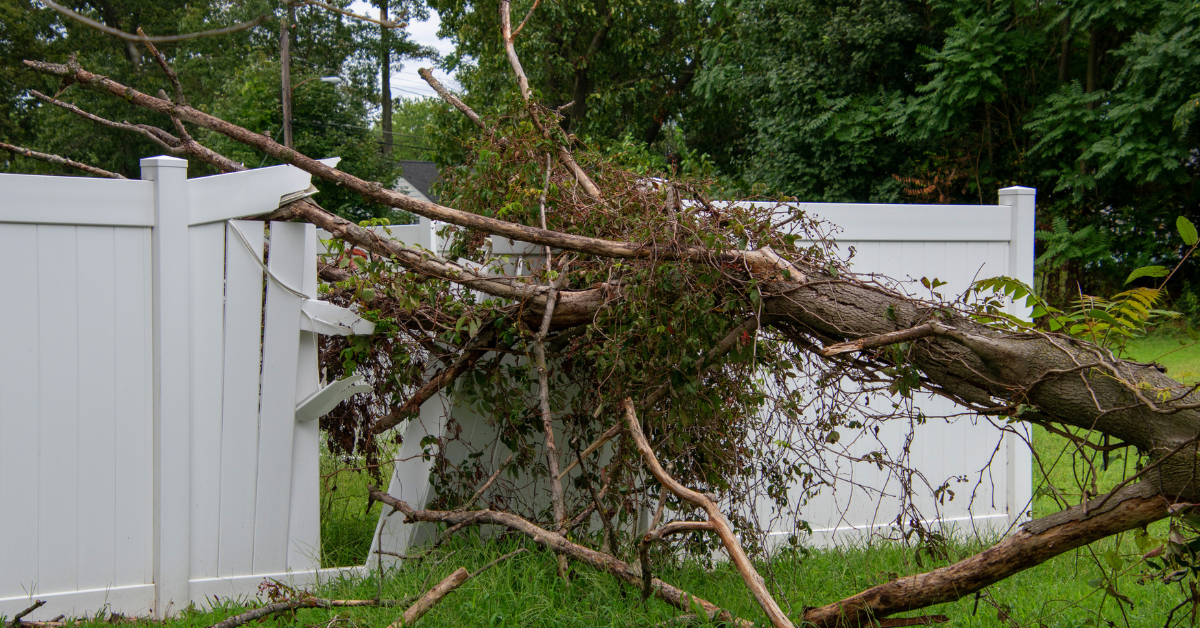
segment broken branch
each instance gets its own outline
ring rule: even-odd
[[[0,142],[0,149],[5,150],[26,157],[72,168],[98,176],[116,179],[127,179],[123,175],[105,170],[100,168],[72,160],[56,155],[38,152],[18,146]]]
[[[767,589],[764,580],[753,567],[725,518],[713,500],[680,484],[662,468],[641,429],[631,400],[625,399],[623,403],[630,432],[650,471],[661,484],[682,499],[704,510],[710,521],[747,586],[776,628],[792,628],[793,624],[774,600]]]
[[[466,522],[472,525],[485,524],[501,525],[526,535],[545,548],[609,573],[622,581],[635,586],[641,587],[640,570],[610,555],[572,543],[561,534],[547,530],[519,516],[509,513],[487,509],[474,511],[451,511],[417,510],[406,503],[374,487],[369,487],[370,498],[388,505],[405,516],[406,522],[432,522],[454,524]],[[655,595],[667,603],[686,612],[693,610],[691,603],[699,604],[710,617],[735,622],[743,628],[751,628],[752,622],[734,618],[731,614],[712,603],[693,596],[659,579],[654,579],[652,583]]]

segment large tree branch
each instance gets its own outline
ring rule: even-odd
[[[268,138],[191,107],[148,95],[103,76],[65,65],[26,60],[26,65],[40,72],[71,79],[91,88],[110,93],[140,107],[193,123],[255,148],[330,182],[343,186],[370,201],[405,210],[424,217],[516,240],[607,258],[677,260],[710,263],[739,264],[752,274],[768,276],[784,273],[801,282],[805,277],[797,267],[768,248],[751,251],[727,249],[718,251],[699,246],[660,247],[656,245],[606,240],[523,225],[451,208],[410,197],[398,191],[388,189],[376,182],[368,182],[285,147]],[[522,298],[536,295],[544,297],[545,288],[529,286],[522,289],[498,288],[496,292],[485,282],[471,287],[504,298]],[[357,234],[354,229],[340,227],[336,228],[338,237],[377,252],[373,244],[379,237],[367,237],[368,231]],[[331,224],[328,217],[307,214],[296,218],[314,222],[318,220]],[[453,264],[455,276],[477,275]],[[431,276],[455,277],[428,272]]]
[[[815,628],[839,628],[864,626],[889,615],[957,600],[1066,552],[1120,532],[1142,527],[1167,516],[1169,502],[1161,497],[1126,499],[1110,511],[1085,519],[1062,524],[1037,534],[1022,530],[985,551],[952,565],[926,573],[896,579],[864,591],[833,604],[808,610],[804,616],[804,621]]]
[[[177,35],[148,37],[149,41],[156,43],[170,43],[205,37],[224,35],[252,28],[266,22],[272,17],[268,14],[263,14],[249,21],[223,28]],[[140,43],[143,39],[136,34],[128,33],[93,20],[57,3],[50,0],[39,0],[48,7],[74,20],[100,31],[120,38],[130,42]]]

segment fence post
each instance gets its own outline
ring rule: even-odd
[[[187,608],[190,601],[190,306],[189,206],[187,188],[187,160],[167,156],[158,156],[140,160],[142,180],[154,181],[154,223],[151,236],[152,253],[153,399],[153,517],[152,538],[153,576],[155,587],[154,615],[162,619]]]
[[[1034,283],[1036,205],[1036,189],[1014,186],[999,190],[999,204],[1012,207],[1012,227],[1009,251],[1009,276],[1023,282],[1032,287]],[[1007,476],[1008,510],[1011,524],[1015,524],[1028,518],[1032,499],[1032,454],[1029,447],[1019,439],[1009,435],[1007,448],[1008,468]],[[1030,309],[1015,303],[1013,314],[1026,318],[1030,316]],[[1014,424],[1014,429],[1022,429],[1026,438],[1032,443],[1032,435],[1027,423]]]

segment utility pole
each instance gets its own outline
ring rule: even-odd
[[[390,30],[387,26],[381,25],[381,68],[382,72],[381,85],[382,124],[383,134],[382,150],[384,155],[390,157],[393,152],[392,117],[390,79]],[[380,14],[380,21],[388,24],[388,10],[389,0],[379,0]]]
[[[290,0],[284,0],[287,10],[287,14],[281,21],[280,45],[281,53],[282,79],[282,96],[283,137],[284,147],[293,148],[292,117],[292,92],[290,70],[290,39],[289,30],[295,19],[295,10]]]

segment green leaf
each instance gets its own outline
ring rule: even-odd
[[[1127,284],[1138,278],[1147,276],[1152,277],[1165,277],[1170,274],[1170,270],[1162,266],[1148,266],[1135,269],[1124,282]]]
[[[1183,216],[1177,217],[1177,228],[1186,245],[1194,247],[1200,239],[1196,228],[1190,220]]]

